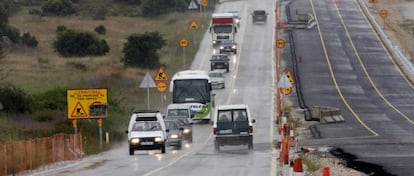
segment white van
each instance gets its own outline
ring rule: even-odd
[[[157,110],[144,110],[142,111],[135,111],[131,116],[128,128],[126,132],[128,134],[129,152],[130,155],[133,155],[135,150],[147,150],[160,149],[161,153],[165,153],[166,149],[166,139],[167,141],[166,132],[167,132],[162,114]]]

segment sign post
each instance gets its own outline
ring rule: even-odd
[[[180,39],[179,44],[182,48],[183,50],[183,61],[184,63],[183,68],[185,68],[186,63],[186,59],[185,48],[188,47],[189,43],[188,39],[184,37]]]
[[[154,75],[154,79],[156,82],[156,87],[158,92],[160,92],[161,98],[161,104],[163,107],[163,102],[164,93],[167,89],[168,87],[167,83],[169,79],[169,77],[164,68],[164,67],[160,66],[158,70],[155,76]]]
[[[197,21],[194,19],[193,19],[190,24],[189,28],[191,29],[189,30],[193,30],[193,43],[196,43],[196,32],[199,27]]]
[[[201,5],[204,10],[205,13],[206,10],[207,5],[208,7],[208,0],[202,0],[201,3]],[[201,11],[201,6],[200,9]]]
[[[149,88],[155,88],[156,86],[154,81],[151,77],[149,73],[147,72],[145,76],[140,85],[140,88],[146,88],[147,90],[147,109],[150,109],[149,94]]]
[[[383,29],[385,29],[385,20],[388,16],[389,15],[388,10],[384,9],[383,9],[381,10],[380,11],[380,15],[383,20]]]

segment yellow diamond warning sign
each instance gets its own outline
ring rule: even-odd
[[[67,90],[67,105],[68,105],[67,109],[68,119],[72,119],[95,118],[103,118],[107,116],[107,89],[77,89],[75,90]]]

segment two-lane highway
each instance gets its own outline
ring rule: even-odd
[[[360,165],[355,166],[368,173],[384,174],[374,168],[367,167],[363,162],[373,163],[382,166],[389,173],[399,175],[409,175],[414,173],[414,164],[408,161],[414,161],[414,105],[414,93],[412,84],[407,81],[390,56],[366,18],[358,0],[344,1],[323,0],[319,1],[310,0],[310,1],[296,1],[291,4],[290,9],[293,13],[295,9],[314,14],[318,24],[315,29],[307,31],[294,31],[297,55],[304,57],[299,69],[302,82],[302,90],[309,107],[316,105],[328,106],[341,108],[342,113],[346,121],[344,123],[317,125],[315,129],[322,140],[312,141],[304,141],[303,144],[317,144],[332,145],[342,148],[346,152],[356,155]]]

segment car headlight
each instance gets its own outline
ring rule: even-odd
[[[173,134],[169,136],[171,137],[169,138],[175,139],[179,138],[179,135],[175,134]]]
[[[156,137],[155,140],[155,142],[161,142],[162,140],[162,138],[160,137]]]
[[[239,19],[236,19],[235,22],[238,23],[239,23]]]
[[[185,134],[190,133],[191,130],[189,129],[184,129],[183,131]]]
[[[224,49],[224,47],[222,46],[220,46],[220,49]]]
[[[135,138],[131,139],[131,144],[138,144],[140,142],[139,138]]]
[[[236,46],[234,45],[233,44],[232,49],[236,49]]]
[[[213,40],[213,44],[217,43],[215,42],[217,41]]]

